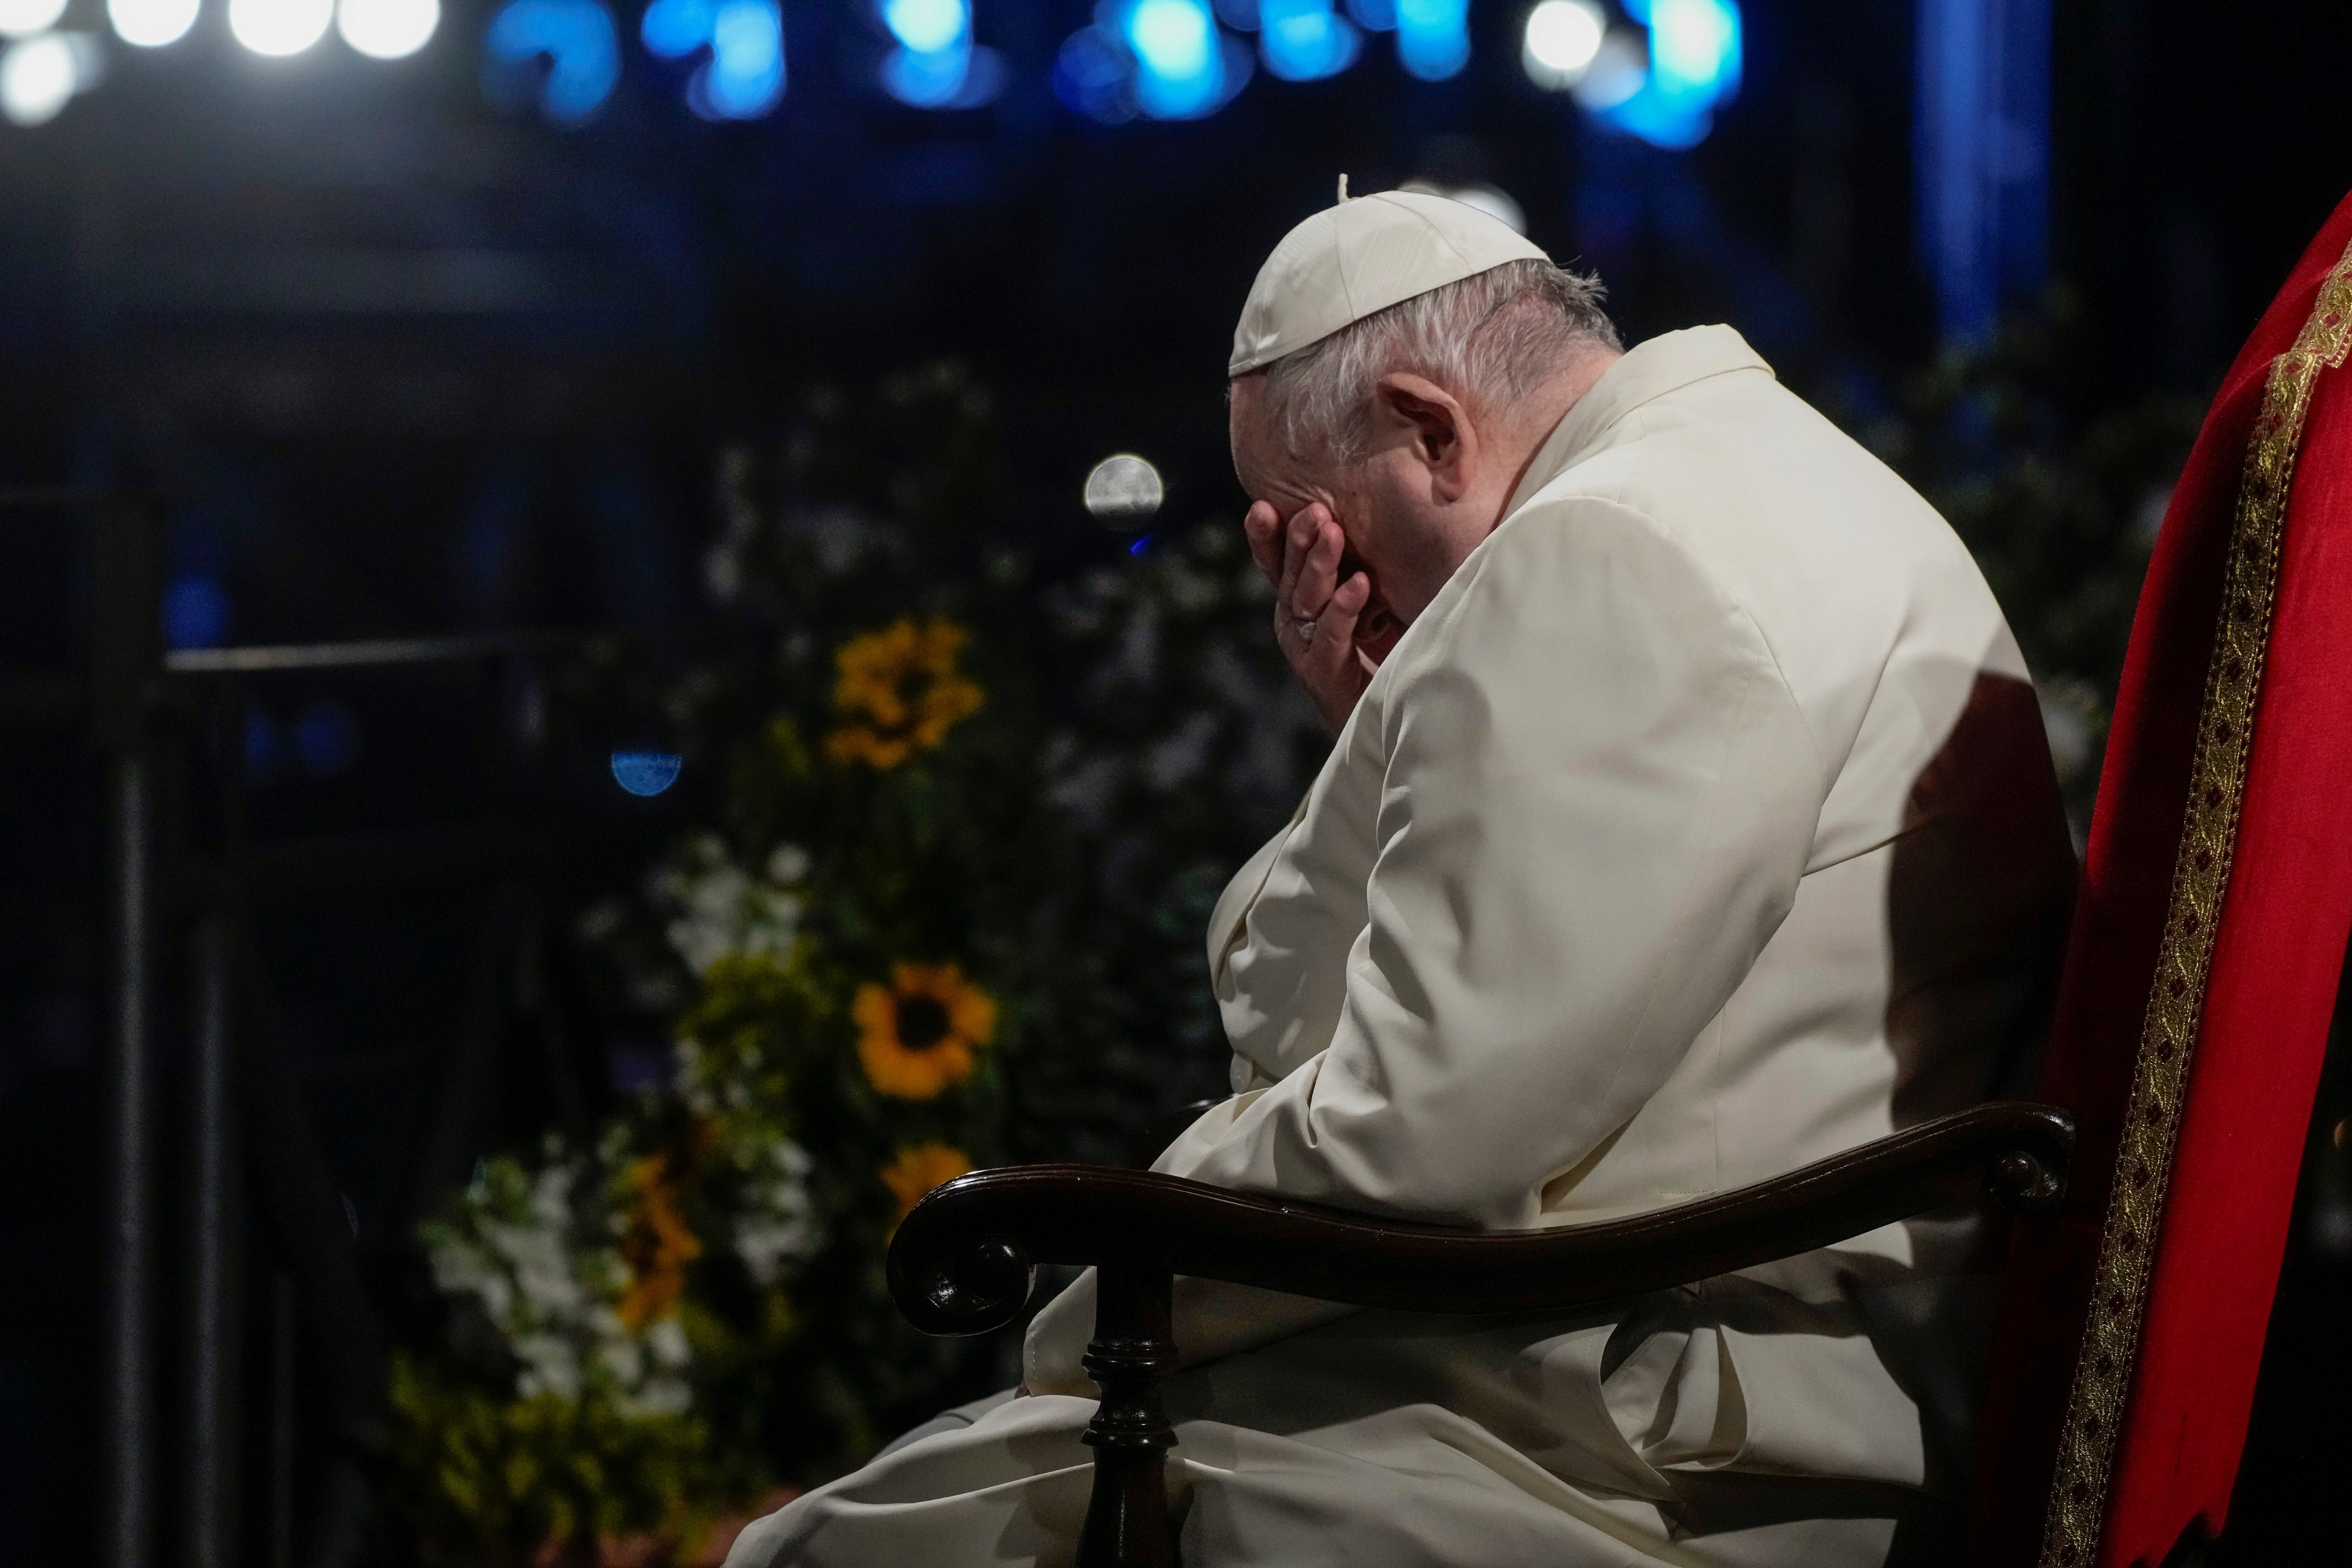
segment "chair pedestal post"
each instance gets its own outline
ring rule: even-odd
[[[1091,1498],[1078,1543],[1077,1568],[1176,1568],[1177,1553],[1170,1522],[1164,1477],[1164,1454],[1177,1440],[1160,1404],[1158,1384],[1177,1368],[1170,1324],[1171,1272],[1166,1268],[1107,1264],[1098,1269],[1096,1331],[1081,1363],[1102,1393],[1098,1409],[1082,1439],[1096,1450]]]

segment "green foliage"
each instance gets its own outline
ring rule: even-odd
[[[2087,823],[2118,673],[2150,546],[2202,411],[2195,400],[2153,392],[2116,405],[2092,383],[2078,308],[2063,289],[2036,315],[2009,319],[1991,342],[1975,350],[1953,349],[1908,381],[1898,413],[1863,425],[1859,435],[1941,510],[1975,555],[2013,626],[2041,691],[2063,789],[2078,826]]]
[[[1011,1378],[1010,1346],[919,1337],[888,1304],[881,1258],[905,1205],[961,1168],[1035,1158],[1125,1159],[1148,1121],[1223,1087],[1226,1057],[1207,985],[1202,933],[1223,879],[1287,814],[1326,745],[1265,635],[1269,602],[1230,516],[1162,533],[1110,563],[1043,583],[1019,550],[985,395],[957,371],[935,368],[859,394],[817,390],[771,436],[728,451],[718,479],[723,532],[706,563],[714,606],[683,662],[607,651],[563,691],[559,721],[582,741],[654,734],[685,756],[668,851],[642,885],[609,889],[577,921],[614,1037],[675,1040],[675,1075],[581,1150],[552,1142],[530,1159],[498,1160],[424,1238],[446,1309],[442,1340],[413,1348],[397,1391],[423,1535],[446,1551],[523,1556],[551,1533],[647,1530],[680,1545],[692,1523],[682,1499],[713,1509],[840,1472],[898,1428]],[[592,1512],[578,1481],[593,1467],[612,1504]]]

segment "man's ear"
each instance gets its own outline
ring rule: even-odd
[[[1480,447],[1477,434],[1460,402],[1428,378],[1399,371],[1381,377],[1375,387],[1375,403],[1385,420],[1408,437],[1412,457],[1428,469],[1435,499],[1444,502],[1458,500],[1469,488],[1471,469]]]

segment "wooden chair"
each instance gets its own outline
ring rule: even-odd
[[[1933,1208],[1978,1183],[2018,1215],[1981,1434],[1969,1551],[1986,1568],[2110,1568],[2169,1562],[2221,1530],[2238,1464],[2352,905],[2352,379],[2340,370],[2352,340],[2352,199],[2324,229],[2232,367],[2177,488],[2143,590],[2118,700],[2040,1094],[2047,1103],[1992,1102],[1929,1122],[1752,1187],[1610,1222],[1507,1235],[1399,1224],[1134,1171],[1048,1164],[976,1173],[937,1189],[902,1223],[888,1257],[894,1298],[915,1325],[936,1333],[982,1332],[1015,1317],[1041,1262],[1098,1268],[1097,1324],[1085,1363],[1103,1393],[1090,1432],[1097,1473],[1077,1554],[1082,1568],[1141,1568],[1174,1563],[1161,1471],[1173,1435],[1156,1392],[1177,1361],[1168,1325],[1171,1275],[1181,1272],[1366,1306],[1463,1313],[1570,1307],[1693,1281],[1803,1251]]]

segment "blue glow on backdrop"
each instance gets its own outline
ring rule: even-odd
[[[1348,0],[1347,11],[1360,27],[1371,31],[1393,31],[1398,26],[1398,0]]]
[[[654,0],[641,20],[639,35],[648,51],[665,58],[686,58],[708,48],[709,57],[689,78],[686,93],[688,105],[699,117],[713,120],[750,120],[767,114],[782,100],[787,82],[782,17],[775,0]]]
[[[955,109],[975,107],[992,100],[1001,88],[1004,67],[995,52],[973,42],[971,12],[968,0],[877,0],[877,14],[897,45],[883,59],[879,75],[885,89],[900,101],[923,109]]]
[[[1335,75],[1355,62],[1360,47],[1360,36],[1354,26],[1333,13],[1330,0],[1260,0],[1260,55],[1270,73],[1280,79],[1297,81],[1318,79]]]
[[[1207,0],[1101,0],[1094,24],[1066,38],[1057,57],[1053,78],[1056,94],[1066,106],[1108,124],[1141,117],[1168,120],[1195,119],[1215,111],[1237,93],[1252,73],[1252,51],[1221,32]]]
[[[1467,26],[1467,0],[1395,0],[1399,59],[1410,75],[1433,82],[1449,79],[1462,71],[1471,56]]]
[[[1145,112],[1158,118],[1184,118],[1204,113],[1217,105],[1223,82],[1223,52],[1213,16],[1202,0],[1130,0],[1122,9],[1119,32],[1137,62],[1136,96]]]
[[[675,783],[682,768],[682,758],[679,754],[648,751],[616,751],[611,754],[610,764],[613,776],[623,789],[633,795],[650,797],[662,794]]]
[[[1947,337],[1974,341],[1991,332],[2001,304],[2028,300],[2040,291],[2047,272],[2051,0],[1919,0],[1915,158],[1919,246],[1937,298],[1940,324]]]
[[[165,590],[162,603],[163,633],[165,647],[172,649],[215,647],[226,642],[231,607],[221,584],[205,575],[191,574],[175,579]]]
[[[1625,0],[1627,15],[1648,25],[1650,66],[1637,90],[1622,100],[1595,111],[1601,120],[1661,148],[1678,150],[1695,146],[1712,131],[1714,110],[1737,93],[1743,64],[1743,21],[1736,0]]]
[[[494,102],[517,109],[533,101],[548,119],[561,124],[579,124],[593,115],[609,98],[620,76],[618,33],[610,12],[597,0],[510,0],[491,20],[485,40],[486,89]]]

